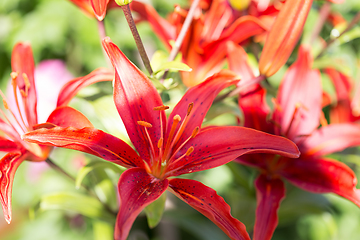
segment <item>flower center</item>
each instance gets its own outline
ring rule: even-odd
[[[162,179],[164,178],[167,169],[170,164],[174,164],[179,161],[185,157],[190,155],[194,150],[193,146],[189,147],[185,153],[178,157],[176,157],[179,152],[185,145],[188,141],[196,136],[199,131],[199,127],[196,127],[193,131],[190,137],[185,140],[180,142],[181,137],[185,130],[187,124],[189,120],[189,116],[191,112],[193,107],[193,102],[188,105],[187,113],[182,121],[181,117],[178,115],[173,116],[173,122],[168,136],[165,144],[164,141],[164,128],[162,119],[162,115],[160,112],[161,132],[160,138],[157,141],[156,146],[159,150],[159,155],[155,159],[155,148],[153,142],[156,142],[151,140],[150,136],[147,129],[153,127],[150,123],[143,121],[137,121],[138,124],[144,127],[145,132],[145,136],[149,144],[151,151],[151,160],[149,166],[144,160],[146,167],[145,165],[147,171],[157,178]],[[160,106],[154,108],[154,110],[163,111],[169,108],[168,106]],[[177,125],[181,122],[180,126]]]

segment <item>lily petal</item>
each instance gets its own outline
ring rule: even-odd
[[[93,71],[87,75],[83,77],[76,78],[68,82],[64,85],[60,91],[59,96],[57,102],[57,106],[63,106],[68,104],[73,97],[77,94],[79,90],[85,87],[98,82],[107,81],[112,81],[114,78],[114,72],[108,69],[104,68],[100,68]]]
[[[85,117],[82,113],[75,109],[67,106],[62,106],[64,107],[59,107],[54,110],[50,115],[47,120],[47,122],[54,124],[61,127],[71,127],[78,128],[89,127],[93,127],[92,123]]]
[[[11,206],[11,199],[12,187],[15,173],[17,169],[20,164],[24,159],[24,157],[22,157],[21,152],[13,152],[6,154],[0,161],[0,198],[4,215],[6,221],[10,224],[12,215]]]
[[[17,72],[16,83],[22,93],[22,97],[24,105],[24,109],[29,126],[32,126],[38,123],[37,118],[37,99],[35,83],[34,78],[34,69],[35,67],[32,50],[30,45],[26,43],[17,43],[13,49],[11,63],[13,72]]]
[[[168,131],[166,137],[167,138],[171,129],[172,121],[175,115],[179,115],[182,119],[178,127],[186,116],[190,102],[194,104],[190,114],[188,117],[189,119],[186,125],[186,128],[183,133],[179,141],[181,143],[186,139],[190,137],[193,131],[196,127],[200,127],[204,119],[206,114],[210,107],[213,101],[219,92],[225,88],[237,83],[240,79],[232,72],[223,70],[217,74],[213,75],[204,82],[196,86],[189,89],[175,107],[169,117],[168,125],[167,127]]]
[[[281,9],[267,38],[259,62],[259,67],[261,75],[271,76],[277,72],[285,63],[289,57],[298,41],[301,34],[308,14],[312,5],[313,0],[287,0]]]
[[[230,207],[224,200],[224,199],[217,194],[216,191],[208,187],[197,181],[188,179],[170,179],[169,182],[170,191],[182,200],[201,213],[207,217],[226,233],[231,239],[244,240],[251,240],[246,230],[245,225],[238,220],[232,217],[230,211]]]
[[[94,17],[94,11],[91,5],[90,4],[89,0],[69,0],[72,2],[76,5],[83,10],[83,12],[92,17]]]
[[[77,150],[97,156],[125,167],[143,167],[143,161],[133,149],[126,143],[120,139],[95,128],[86,127],[81,129],[77,129],[72,127],[62,128],[64,127],[56,127],[49,129],[44,128],[29,132],[23,135],[22,137],[25,141],[59,147]]]
[[[266,102],[265,95],[266,97],[266,91],[258,84],[253,87],[253,91],[249,91],[245,94],[239,97],[239,105],[243,112],[244,116],[244,127],[251,128],[269,133],[274,133],[274,127],[271,122],[266,119],[270,112],[270,109]]]
[[[95,15],[98,20],[98,21],[102,21],[104,18],[106,14],[107,6],[109,2],[109,0],[90,0],[92,7],[94,11]]]
[[[7,152],[11,152],[19,149],[19,147],[17,143],[13,141],[0,136],[0,151]]]
[[[351,82],[349,78],[349,77],[333,68],[327,68],[326,70],[325,68],[325,73],[329,76],[334,85],[336,91],[337,101],[349,99],[351,91],[352,85],[351,87]]]
[[[284,135],[293,140],[297,137],[303,135],[309,135],[319,126],[322,103],[322,91],[320,74],[318,70],[311,70],[312,58],[310,50],[301,47],[299,51],[298,59],[288,70],[283,80],[279,90],[277,98],[281,108],[276,109],[273,120],[281,126],[281,135]]]
[[[279,154],[283,156],[294,158],[298,157],[300,153],[296,145],[288,139],[247,128],[234,126],[227,127],[214,127],[201,132],[194,138],[189,141],[179,153],[178,157],[184,154],[190,146],[194,146],[194,151],[188,156],[170,166],[168,172],[173,176],[210,169],[224,164],[246,153],[266,153]],[[174,169],[179,169],[175,171]]]
[[[360,190],[356,188],[357,180],[353,171],[345,164],[331,159],[311,159],[302,157],[295,161],[288,161],[288,163],[279,173],[293,184],[305,190],[316,193],[334,193],[348,199],[360,207]]]
[[[256,217],[254,229],[254,233],[253,240],[270,240],[275,230],[278,223],[278,218],[277,211],[279,208],[280,203],[285,196],[285,190],[284,183],[279,179],[272,179],[262,174],[255,181],[257,201]]]
[[[145,159],[150,159],[150,155],[151,149],[149,141],[155,146],[161,134],[162,126],[166,126],[166,116],[164,111],[155,111],[154,108],[163,105],[161,98],[153,84],[136,66],[131,63],[115,44],[111,42],[110,38],[105,38],[103,41],[103,45],[115,69],[114,100],[118,111],[123,121],[129,136],[132,142],[142,158]],[[144,121],[151,124],[152,128],[147,128],[147,130],[151,139],[149,140],[145,133],[144,128],[137,123],[139,121]],[[155,158],[157,157],[159,149],[155,148]]]
[[[358,124],[345,123],[341,124],[332,124],[322,127],[314,132],[308,137],[299,145],[302,155],[317,157],[328,154],[336,152],[341,151],[349,147],[354,147],[360,145],[360,127]]]
[[[142,210],[148,205],[160,197],[163,193],[168,187],[168,179],[160,180],[153,177],[147,173],[144,169],[138,168],[131,168],[122,173],[119,180],[118,187],[119,194],[120,198],[120,208],[117,217],[114,236],[115,240],[126,240],[132,225],[135,219]]]

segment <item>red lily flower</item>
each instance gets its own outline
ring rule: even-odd
[[[257,206],[253,240],[262,240],[271,239],[278,222],[277,211],[281,201],[285,196],[284,178],[296,186],[305,190],[316,193],[335,193],[348,199],[360,207],[360,190],[356,189],[357,180],[352,170],[344,164],[335,160],[323,157],[324,155],[342,150],[348,147],[360,145],[360,126],[353,124],[331,124],[317,129],[320,121],[322,92],[319,71],[311,69],[312,58],[308,50],[300,48],[298,60],[290,67],[281,84],[276,102],[277,105],[271,122],[267,121],[267,117],[270,112],[265,100],[265,92],[259,85],[253,90],[246,93],[239,99],[239,103],[244,113],[245,119],[244,127],[252,127],[256,129],[288,137],[296,143],[302,153],[298,159],[290,159],[286,157],[280,157],[269,154],[254,154],[242,156],[236,160],[240,163],[257,168],[262,172],[255,182],[257,197]]]
[[[160,197],[167,188],[178,197],[203,214],[216,224],[232,239],[250,239],[243,224],[231,216],[229,207],[215,191],[197,181],[185,179],[167,179],[172,177],[213,168],[224,164],[243,154],[253,152],[265,152],[278,153],[290,157],[298,157],[298,151],[295,145],[286,139],[269,135],[258,131],[240,127],[215,127],[200,131],[201,124],[216,95],[223,89],[239,81],[234,74],[224,71],[211,77],[201,84],[189,90],[175,107],[167,120],[165,111],[168,107],[164,106],[160,96],[150,80],[126,58],[116,45],[107,38],[103,41],[103,45],[112,62],[115,69],[114,101],[136,151],[123,141],[111,135],[96,129],[87,127],[82,129],[57,127],[50,129],[41,129],[28,133],[23,136],[27,141],[78,150],[89,153],[128,168],[120,177],[118,187],[120,198],[120,206],[115,229],[115,239],[126,239],[136,217],[144,207]]]
[[[114,0],[69,0],[78,6],[80,8],[87,14],[91,16],[95,16],[98,20],[98,21],[102,21],[104,18],[106,14],[107,8],[112,8],[118,6],[115,2]]]
[[[232,10],[228,6],[226,1],[220,0],[213,0],[209,8],[204,14],[197,12],[181,46],[180,50],[184,62],[194,70],[182,73],[182,80],[186,86],[194,86],[200,83],[209,76],[219,71],[222,67],[224,63],[226,54],[225,50],[227,41],[232,41],[238,44],[246,40],[252,36],[262,33],[268,29],[261,21],[254,17],[250,16],[244,16],[237,19],[233,19]],[[138,21],[147,20],[159,37],[170,50],[171,48],[171,42],[176,40],[185,19],[187,15],[187,11],[177,6],[169,21],[167,21],[159,16],[152,6],[134,0],[130,5],[131,9],[139,14],[140,18]]]
[[[11,113],[7,116],[4,111],[0,110],[0,129],[4,135],[0,136],[0,151],[8,153],[0,160],[0,199],[6,221],[10,224],[11,218],[11,199],[12,185],[15,173],[18,167],[24,160],[35,161],[42,161],[46,160],[52,147],[50,147],[26,142],[21,139],[21,135],[28,131],[35,130],[39,123],[38,118],[44,118],[43,110],[48,111],[46,117],[49,116],[47,121],[54,125],[66,126],[73,125],[91,125],[89,121],[80,113],[75,110],[65,107],[59,108],[50,114],[46,105],[40,105],[39,99],[48,103],[53,101],[49,98],[54,98],[54,109],[56,104],[56,98],[58,94],[58,88],[49,87],[48,82],[46,88],[36,87],[35,82],[40,81],[43,77],[38,75],[36,80],[34,76],[34,62],[31,47],[25,43],[18,43],[14,48],[11,61],[13,72],[11,73],[12,81],[12,96],[7,99],[1,91],[5,108]],[[47,78],[47,82],[51,78],[59,84],[70,79],[67,75],[62,81],[63,67],[59,70],[58,62],[47,62],[41,67],[48,67],[52,74],[56,73],[56,77]],[[40,99],[45,91],[51,94],[46,94],[46,99]]]

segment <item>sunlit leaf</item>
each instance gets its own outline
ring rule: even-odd
[[[147,218],[148,224],[150,228],[153,228],[157,226],[161,219],[164,211],[166,199],[166,192],[165,192],[156,200],[152,203],[145,207],[145,211]]]

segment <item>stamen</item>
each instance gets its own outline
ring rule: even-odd
[[[159,140],[157,145],[159,149],[161,149],[163,145],[163,139],[162,136]]]
[[[137,121],[138,124],[145,127],[146,128],[151,128],[152,126],[153,125],[149,123],[144,121]]]
[[[167,106],[161,105],[163,106],[154,107],[154,110],[157,111],[165,110],[169,109],[169,106]]]
[[[151,169],[148,164],[145,160],[143,160],[145,168],[145,170],[148,172],[146,173],[151,173]]]
[[[194,138],[197,134],[199,131],[199,127],[196,127],[193,131],[192,136],[191,134],[191,138]]]
[[[326,119],[323,111],[321,111],[320,118],[320,122],[323,127],[328,125],[328,123]]]
[[[193,108],[194,103],[193,102],[189,104],[188,106],[187,113],[187,117],[191,112],[191,111]]]
[[[285,134],[285,136],[289,136],[288,135],[293,124],[296,116],[297,114],[297,113],[301,107],[304,107],[305,110],[306,108],[300,103],[296,103],[295,105],[295,109],[291,120],[287,130]]]
[[[192,145],[187,151],[185,154],[187,156],[188,156],[194,151],[194,147]]]
[[[23,73],[22,75],[23,77],[26,89],[26,92],[30,87],[30,82],[28,77],[26,73]]]
[[[3,104],[5,109],[9,110],[9,107],[5,99],[3,99]]]
[[[175,115],[173,119],[173,123],[171,127],[169,135],[166,143],[164,155],[163,155],[166,159],[166,157],[169,153],[170,150],[169,147],[171,143],[176,129],[178,124],[181,120],[181,117],[179,115]],[[164,160],[166,160],[162,158],[162,162]]]
[[[15,81],[18,76],[18,73],[16,72],[11,72],[10,75],[13,81]]]

